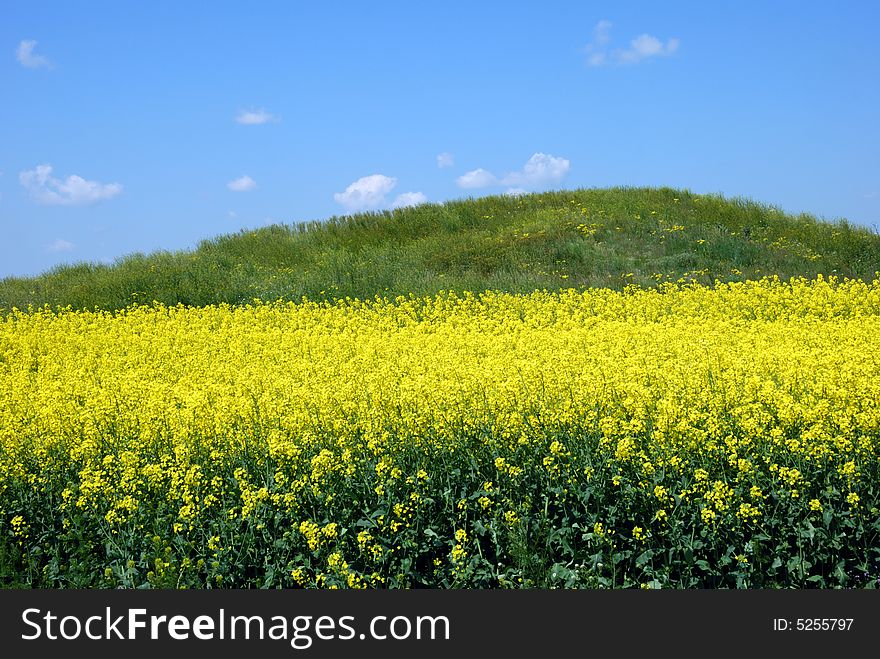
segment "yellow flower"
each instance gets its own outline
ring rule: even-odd
[[[12,518],[11,523],[12,528],[15,535],[21,538],[27,537],[29,527],[23,516],[17,515]]]
[[[309,549],[315,550],[321,545],[321,530],[318,525],[310,521],[304,521],[299,524],[299,531],[306,539]]]
[[[348,563],[344,559],[340,552],[333,552],[328,556],[327,561],[328,567],[335,572],[346,572],[348,568]]]
[[[307,584],[308,579],[308,575],[305,569],[301,567],[298,567],[292,570],[291,575],[295,582],[303,586]]]
[[[737,517],[744,521],[751,522],[756,522],[761,516],[761,511],[753,505],[749,503],[741,503],[737,512]]]

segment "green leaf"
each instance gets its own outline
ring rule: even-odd
[[[644,566],[649,560],[653,557],[654,553],[652,550],[644,550],[636,559],[636,565],[640,567]]]

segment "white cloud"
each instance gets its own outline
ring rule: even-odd
[[[19,182],[30,194],[37,203],[48,205],[63,205],[67,206],[82,205],[87,205],[114,197],[122,192],[123,186],[118,183],[104,184],[94,181],[88,181],[77,175],[72,175],[63,180],[52,177],[52,166],[47,164],[38,165],[34,170],[24,171],[19,174]]]
[[[57,239],[45,247],[48,251],[53,253],[57,253],[71,251],[75,248],[74,244],[66,240],[62,239]]]
[[[570,160],[543,153],[536,153],[531,156],[521,171],[510,173],[501,180],[502,185],[533,187],[538,187],[558,182],[570,171]]]
[[[397,185],[397,179],[379,174],[375,174],[358,179],[350,184],[344,192],[334,194],[334,200],[350,212],[377,208],[385,204],[385,195]]]
[[[459,187],[465,189],[471,189],[487,187],[497,184],[497,179],[492,173],[479,167],[478,169],[470,171],[457,178],[456,182]]]
[[[235,211],[231,210],[229,210],[227,214],[227,216],[231,219],[235,219],[239,216],[238,215]]]
[[[51,63],[46,57],[33,53],[38,42],[34,40],[22,40],[19,45],[16,51],[16,57],[20,64],[27,68],[51,68]]]
[[[597,52],[589,55],[587,61],[588,65],[595,67],[602,66],[606,63],[607,58],[606,53],[602,52]]]
[[[670,55],[677,51],[680,43],[678,39],[672,38],[663,43],[660,39],[648,34],[642,34],[630,41],[629,49],[616,49],[609,52],[607,47],[611,41],[610,30],[613,24],[606,20],[600,20],[594,28],[592,41],[583,49],[587,56],[587,65],[594,67],[603,66],[610,63],[621,64],[634,64],[653,57]]]
[[[391,208],[400,208],[422,204],[427,202],[427,197],[421,192],[406,192],[398,195],[391,204]]]
[[[480,168],[466,173],[455,180],[458,186],[465,189],[483,188],[498,185],[509,186],[505,194],[522,194],[528,190],[547,186],[561,181],[570,170],[570,161],[564,158],[538,152],[533,154],[521,170],[509,173],[500,179],[487,170]]]
[[[611,22],[603,19],[598,22],[593,31],[593,44],[596,46],[603,46],[610,42],[610,30],[612,26]]]
[[[655,37],[647,34],[643,34],[630,41],[630,49],[615,51],[614,54],[616,61],[626,64],[634,64],[651,57],[660,56],[667,56],[673,53],[678,49],[679,43],[678,39],[673,38],[668,40],[665,44]]]
[[[513,187],[508,189],[503,193],[508,196],[520,196],[528,193],[528,191],[522,188]]]
[[[226,184],[229,190],[236,192],[245,192],[250,191],[256,188],[256,182],[249,176],[245,175]]]
[[[610,40],[610,28],[613,26],[611,22],[603,19],[598,22],[593,30],[593,37],[591,42],[585,46],[584,51],[588,54],[587,61],[588,65],[593,66],[601,66],[605,64],[607,60],[607,55],[603,48]]]
[[[443,168],[452,167],[454,164],[454,158],[452,154],[447,152],[444,152],[437,155],[436,159],[438,168]]]
[[[239,124],[250,125],[260,125],[272,122],[279,121],[276,117],[263,109],[255,110],[242,111],[236,116],[236,120]]]

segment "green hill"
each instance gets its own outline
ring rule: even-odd
[[[440,290],[505,291],[591,287],[621,288],[629,283],[652,286],[664,281],[695,280],[705,283],[758,278],[768,275],[813,277],[818,273],[871,280],[880,268],[880,234],[842,221],[825,222],[808,215],[793,216],[756,202],[670,189],[616,188],[550,192],[516,197],[496,196],[341,217],[298,225],[278,225],[205,240],[193,251],[129,255],[108,266],[88,263],[58,267],[38,277],[0,279],[0,309],[43,305],[111,309],[157,300],[166,304],[204,305],[224,302],[234,304],[260,299],[337,298],[432,294]]]

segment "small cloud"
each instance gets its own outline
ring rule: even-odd
[[[227,183],[228,189],[235,192],[245,192],[250,191],[256,188],[256,182],[250,177],[246,175]]]
[[[444,152],[437,155],[436,159],[438,168],[446,168],[454,166],[454,158],[452,154],[447,152]]]
[[[508,189],[503,193],[507,196],[511,196],[514,197],[521,196],[528,193],[528,191],[522,188],[513,187]]]
[[[19,182],[37,203],[48,205],[63,205],[67,206],[88,205],[117,196],[124,189],[120,183],[103,184],[95,181],[88,181],[77,175],[72,175],[63,180],[52,177],[52,166],[47,164],[37,166],[34,170],[24,171],[19,174]]]
[[[570,170],[570,160],[541,152],[533,154],[521,170],[509,173],[499,179],[490,172],[481,168],[468,172],[456,180],[458,186],[466,189],[481,188],[499,185],[510,186],[505,194],[516,194],[525,193],[529,189],[539,188],[560,182]]]
[[[350,212],[377,208],[385,204],[385,195],[397,185],[397,179],[379,174],[375,174],[358,179],[350,184],[344,192],[334,194],[334,200]]]
[[[543,153],[536,153],[531,156],[521,171],[510,173],[501,180],[501,184],[513,186],[539,187],[558,182],[570,171],[570,160]]]
[[[67,252],[75,249],[75,245],[67,240],[57,239],[45,247],[47,251],[53,253]]]
[[[606,62],[607,56],[603,48],[610,40],[610,28],[613,26],[611,22],[603,19],[598,22],[593,30],[592,41],[585,46],[583,51],[587,53],[587,63],[591,66],[603,66]]]
[[[227,214],[227,216],[231,219],[235,219],[239,216],[238,215],[235,211],[231,210],[229,210]]]
[[[865,199],[871,199],[879,197],[877,192],[868,192],[863,195],[864,200]]]
[[[641,34],[630,42],[629,49],[616,49],[609,52],[607,47],[611,40],[610,31],[612,23],[606,20],[600,20],[594,28],[592,41],[583,49],[587,56],[587,64],[592,67],[599,67],[611,63],[620,64],[635,64],[652,57],[667,56],[677,51],[680,43],[678,39],[672,38],[664,42],[650,34]]]
[[[260,125],[272,122],[277,122],[278,120],[275,116],[262,109],[257,110],[240,111],[235,120],[240,124],[247,125]]]
[[[593,33],[593,40],[592,44],[596,46],[603,46],[610,42],[610,30],[613,24],[609,21],[604,19],[598,22],[594,28]]]
[[[604,52],[598,52],[589,54],[587,62],[589,66],[597,67],[602,66],[606,63],[607,57]]]
[[[615,51],[614,56],[619,63],[628,64],[634,64],[651,57],[670,55],[677,51],[679,44],[679,40],[674,38],[668,40],[665,44],[657,38],[647,34],[643,34],[630,41],[630,49]]]
[[[470,171],[457,178],[456,182],[459,187],[465,189],[471,189],[487,187],[497,184],[497,179],[492,173],[479,167],[478,169]]]
[[[405,192],[397,196],[391,204],[391,208],[400,208],[419,205],[427,202],[427,197],[421,192]]]
[[[51,68],[51,63],[46,57],[33,53],[38,42],[34,40],[22,40],[19,45],[16,51],[16,57],[20,64],[27,68]]]

